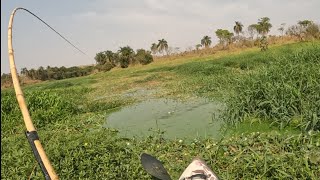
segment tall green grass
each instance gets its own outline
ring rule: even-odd
[[[292,125],[300,128],[304,130],[320,130],[320,45],[314,45],[301,50],[296,51],[290,54],[278,54],[273,61],[271,61],[269,66],[265,66],[260,68],[255,72],[238,79],[235,83],[235,93],[228,101],[228,105],[229,121],[235,123],[242,120],[248,116],[253,116],[264,120],[268,120],[282,127],[288,125]]]
[[[26,91],[25,95],[28,108],[31,116],[37,128],[42,128],[47,127],[54,124],[59,123],[69,117],[74,116],[80,112],[80,109],[77,108],[76,100],[70,96],[67,96],[68,93],[60,91],[46,90],[47,91],[34,90],[32,91]],[[17,133],[24,127],[22,115],[19,108],[15,95],[13,91],[7,91],[1,93],[1,121],[2,135],[6,136]]]

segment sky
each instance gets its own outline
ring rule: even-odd
[[[277,30],[282,22],[288,25],[296,24],[298,20],[309,19],[319,24],[320,16],[319,10],[320,6],[320,0],[133,0],[26,0],[1,0],[1,73],[9,73],[9,65],[7,47],[7,31],[10,14],[15,7],[23,7],[33,12],[49,24],[88,55],[86,56],[80,53],[34,17],[23,11],[18,11],[15,16],[13,27],[13,45],[17,70],[20,71],[22,67],[33,68],[52,66],[63,66],[67,67],[81,65],[95,64],[94,56],[97,52],[108,50],[116,51],[121,47],[129,45],[135,50],[140,48],[149,49],[152,43],[156,43],[163,38],[167,40],[170,47],[178,47],[182,50],[199,44],[202,37],[206,35],[212,37],[213,44],[217,42],[214,31],[220,28],[232,31],[235,21],[240,21],[245,27],[258,21],[262,17],[269,17],[272,24],[271,34],[280,34]]]

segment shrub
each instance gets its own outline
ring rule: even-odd
[[[103,72],[110,71],[114,66],[112,63],[108,62],[104,63],[106,64],[100,65],[96,65],[96,68],[100,71],[105,71]]]
[[[139,49],[138,48],[137,53],[135,57],[135,59],[139,61],[139,63],[145,65],[150,63],[153,62],[153,58],[151,54],[151,52],[147,51],[146,51],[143,49]]]

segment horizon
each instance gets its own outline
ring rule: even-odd
[[[129,45],[135,50],[139,48],[150,49],[151,44],[163,38],[167,40],[170,47],[186,49],[200,43],[201,38],[207,35],[212,38],[213,45],[218,43],[214,31],[218,29],[227,29],[233,32],[234,21],[240,21],[244,26],[245,31],[248,25],[255,23],[262,17],[269,17],[273,26],[269,34],[279,35],[278,29],[281,23],[287,23],[286,27],[296,24],[298,20],[309,19],[319,24],[320,16],[316,8],[320,6],[320,1],[312,0],[305,1],[299,0],[291,1],[287,0],[280,2],[273,0],[260,2],[239,0],[240,1],[226,1],[222,2],[205,0],[199,1],[178,1],[172,2],[167,0],[160,2],[154,0],[126,1],[117,1],[113,0],[105,1],[98,0],[89,2],[67,1],[61,5],[62,1],[35,1],[21,2],[14,0],[1,4],[2,13],[1,20],[1,73],[9,73],[9,64],[7,50],[7,27],[11,11],[16,7],[23,7],[34,13],[45,21],[78,47],[88,54],[89,58],[84,56],[37,20],[25,12],[17,11],[13,26],[13,45],[15,52],[16,64],[18,73],[23,67],[32,68],[51,66],[66,66],[64,67],[95,64],[94,56],[97,52],[108,50],[116,51],[121,47]]]

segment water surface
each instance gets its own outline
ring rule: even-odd
[[[119,111],[108,115],[105,126],[118,129],[121,135],[132,137],[133,136],[143,137],[152,134],[158,128],[165,132],[164,136],[168,138],[184,138],[191,139],[205,137],[212,137],[217,138],[219,135],[219,130],[222,124],[218,117],[223,107],[222,103],[209,101],[205,99],[197,98],[186,101],[180,101],[169,99],[165,99],[151,99],[123,108]]]

